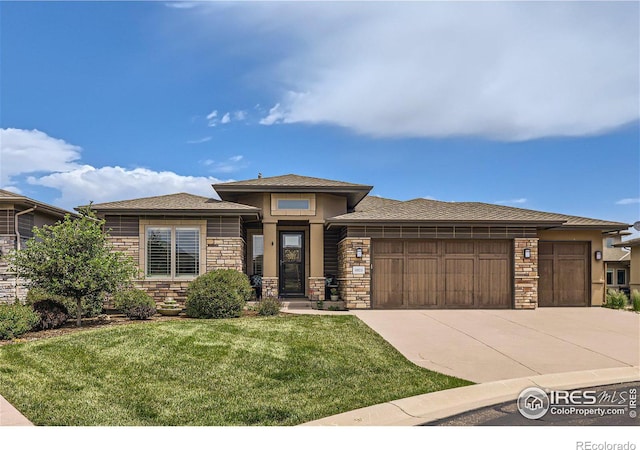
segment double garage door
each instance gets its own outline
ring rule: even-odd
[[[374,240],[372,256],[373,269],[372,274],[373,307],[385,309],[398,308],[510,308],[512,304],[513,264],[512,260],[513,244],[511,240]]]
[[[373,307],[383,309],[408,308],[513,308],[513,240],[373,240],[372,263],[372,295]],[[590,302],[590,289],[589,242],[557,242],[539,241],[539,265],[538,306],[588,306]]]

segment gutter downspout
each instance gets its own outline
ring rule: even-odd
[[[31,208],[20,212],[15,214],[14,219],[14,229],[16,236],[16,247],[18,251],[21,249],[21,238],[19,230],[19,216],[32,212],[38,207],[35,205]],[[15,280],[15,295],[16,301],[18,298],[18,286],[19,286],[17,273],[16,275]]]

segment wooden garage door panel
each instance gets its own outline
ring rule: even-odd
[[[473,305],[474,282],[474,258],[447,258],[444,265],[445,269],[444,280],[444,304],[441,306],[450,307],[468,307]]]
[[[547,259],[540,258],[538,265],[539,278],[538,283],[538,306],[553,306],[553,284],[554,262],[553,258]]]
[[[438,293],[438,270],[439,260],[436,258],[408,258],[407,263],[405,277],[405,284],[404,289],[407,306],[413,308],[422,306],[433,307],[437,305]]]
[[[559,242],[547,241],[539,243],[540,254],[539,261],[538,305],[542,307],[549,306],[588,306],[590,299],[590,287],[589,242]]]
[[[395,308],[402,307],[403,301],[403,283],[404,261],[402,258],[381,258],[376,260],[374,267],[375,273],[373,291],[375,293],[374,301],[376,307],[385,308]]]
[[[385,255],[398,254],[402,255],[404,252],[404,245],[403,241],[399,240],[386,240],[382,241],[376,241],[375,246],[375,255]]]
[[[406,241],[407,254],[414,255],[418,254],[423,255],[434,255],[438,254],[438,241]]]
[[[477,307],[508,307],[511,303],[511,288],[510,261],[503,259],[479,259],[477,262],[477,288],[475,292],[475,302]]]
[[[587,294],[585,287],[586,266],[586,262],[584,258],[581,259],[559,259],[556,263],[556,269],[560,275],[556,277],[556,282],[554,292],[555,304],[559,306],[585,306],[585,301]]]
[[[496,308],[511,308],[513,292],[512,282],[513,278],[513,243],[508,240],[440,240],[430,239],[414,240],[410,239],[390,240],[373,241],[373,283],[372,287],[373,305],[377,308],[473,308],[477,307]]]
[[[471,255],[475,253],[475,241],[443,241],[444,245],[444,253],[446,254]]]

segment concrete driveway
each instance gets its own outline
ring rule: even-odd
[[[477,382],[484,382],[554,373],[640,365],[640,314],[595,307],[591,308],[539,308],[535,310],[414,310],[392,311],[365,310],[352,312],[389,342],[415,364],[439,372]]]

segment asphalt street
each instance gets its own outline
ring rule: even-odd
[[[595,414],[586,415],[576,414],[553,414],[549,412],[541,418],[534,420],[528,419],[521,415],[517,408],[517,403],[513,401],[475,410],[448,418],[424,424],[428,426],[640,426],[640,417],[636,417],[640,409],[640,404],[633,408],[629,402],[630,394],[633,398],[633,388],[637,396],[640,392],[640,383],[629,383],[581,389],[583,390],[595,391],[598,399],[606,398],[610,400],[602,403],[619,403],[625,406],[624,414],[618,415],[607,414],[603,415]]]

